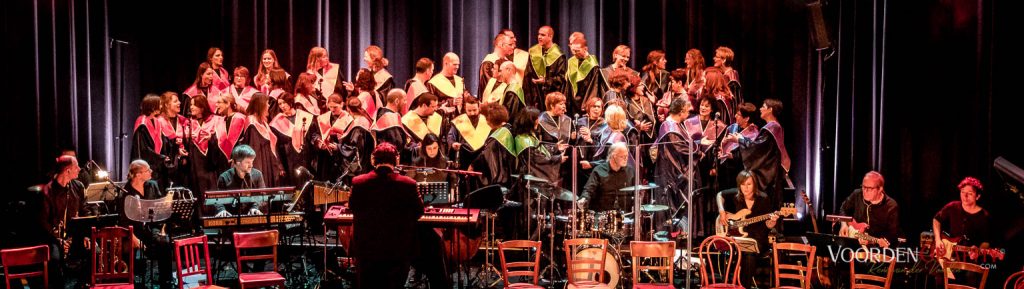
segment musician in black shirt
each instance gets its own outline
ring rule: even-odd
[[[861,188],[854,191],[843,203],[840,210],[841,214],[852,217],[857,223],[865,223],[869,226],[862,232],[881,239],[878,245],[884,248],[889,247],[890,243],[901,236],[900,228],[899,207],[895,200],[886,194],[884,188],[884,177],[876,171],[871,171],[864,176]],[[840,236],[849,236],[849,224],[843,222]],[[865,244],[869,243],[861,237],[860,243]]]
[[[942,248],[941,240],[942,232],[948,233],[948,237],[959,238],[956,245],[978,246],[988,249],[991,238],[990,233],[990,217],[988,212],[977,203],[983,191],[983,185],[977,178],[967,177],[959,183],[960,201],[953,201],[943,207],[933,218],[933,229],[935,241],[935,248]]]
[[[223,190],[253,189],[266,187],[261,171],[252,167],[256,156],[255,151],[247,145],[238,145],[232,150],[231,157],[232,167],[220,174],[217,183],[217,189]],[[215,217],[227,217],[232,215],[225,210],[224,204],[216,204],[217,213]],[[248,214],[263,214],[259,209],[263,207],[263,202],[257,202],[248,212]]]

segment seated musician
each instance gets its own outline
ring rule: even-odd
[[[745,209],[750,211],[745,218],[750,218],[772,213],[775,209],[764,192],[757,191],[756,178],[750,171],[743,170],[737,176],[738,192],[725,191],[717,196],[717,203],[720,215],[719,224],[724,226],[728,224],[727,220],[735,214]],[[770,230],[777,225],[778,216],[773,214],[767,221],[749,225],[743,228],[749,238],[756,240],[759,254],[749,254],[744,252],[741,268],[740,277],[742,285],[747,288],[751,288],[754,274],[758,259],[768,256],[769,243],[768,238]]]
[[[23,246],[37,245],[41,243],[49,245],[50,253],[48,268],[50,275],[50,285],[64,286],[64,273],[67,263],[66,254],[72,248],[71,235],[66,232],[70,229],[67,225],[73,217],[77,217],[84,206],[84,185],[76,179],[81,171],[75,156],[64,155],[57,158],[55,164],[55,170],[50,181],[41,187],[42,194],[35,195],[25,202],[24,212],[39,212],[14,240],[5,240],[7,244]],[[82,242],[74,242],[76,248],[81,248]],[[21,224],[10,224],[10,228],[14,228]]]
[[[982,248],[989,248],[990,234],[989,212],[977,203],[983,191],[983,185],[979,180],[973,177],[967,177],[959,183],[960,201],[950,202],[937,212],[933,219],[933,227],[935,248],[940,249],[945,248],[942,239],[955,238],[957,245],[970,246],[978,246]]]
[[[136,248],[143,248],[146,255],[150,258],[157,261],[160,281],[161,287],[172,288],[172,271],[171,262],[173,249],[171,240],[166,233],[168,228],[163,223],[145,223],[131,220],[127,218],[123,207],[125,196],[137,196],[141,199],[151,200],[165,197],[165,192],[161,191],[156,181],[152,179],[153,170],[145,160],[138,159],[131,162],[129,166],[128,181],[125,187],[125,194],[116,201],[117,206],[121,206],[122,225],[126,227],[130,224],[134,229],[134,238],[132,242],[136,242]]]
[[[395,173],[395,167],[398,163],[399,155],[397,148],[391,144],[386,142],[377,145],[371,156],[371,161],[376,168],[372,171],[354,178],[349,205],[353,214],[353,254],[357,259],[357,288],[403,288],[416,244],[415,226],[424,212],[422,203],[417,194],[415,180]]]
[[[448,169],[448,160],[440,151],[441,144],[438,136],[432,133],[428,133],[420,143],[419,150],[416,154],[411,165],[416,167],[427,168]],[[418,182],[447,182],[451,183],[452,180],[447,172],[435,170],[419,169],[408,169],[405,173],[410,177],[414,179]]]
[[[578,202],[584,204],[587,200],[594,199],[590,203],[590,209],[595,211],[618,210],[629,208],[632,204],[631,197],[632,193],[619,191],[623,188],[634,184],[634,168],[628,164],[628,150],[625,142],[617,142],[612,144],[606,161],[598,163],[593,169]]]
[[[238,145],[232,150],[231,157],[232,167],[220,174],[217,183],[218,190],[233,190],[262,188],[266,187],[261,171],[252,167],[256,156],[255,151],[247,145]],[[263,207],[263,202],[257,202],[252,205],[247,214],[252,215],[257,215],[264,213],[259,209]],[[215,217],[227,217],[231,216],[223,204],[217,204],[216,207],[217,212]]]
[[[859,237],[865,235],[880,238],[876,245],[887,249],[891,242],[900,237],[900,230],[899,207],[895,200],[886,195],[884,188],[884,177],[876,171],[870,171],[863,177],[861,189],[855,190],[843,203],[840,209],[840,214],[851,217],[858,223],[868,225],[863,231],[858,230],[855,234],[851,234],[851,224],[842,223],[841,236]],[[860,237],[860,243],[866,245],[870,243],[866,238]]]

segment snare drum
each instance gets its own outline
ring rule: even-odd
[[[596,227],[595,221],[596,217],[594,211],[579,211],[576,215],[576,225],[577,237],[583,238],[592,237],[596,237],[599,233]],[[569,215],[560,215],[556,217],[556,221],[560,223],[559,227],[564,229],[564,233],[567,235],[571,234],[573,230],[573,218]]]
[[[623,214],[617,210],[608,210],[610,211],[597,212],[595,218],[595,230],[605,234],[616,236],[628,233],[624,230],[623,221]]]

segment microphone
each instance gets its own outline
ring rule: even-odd
[[[720,117],[720,112],[715,112],[713,119],[713,121],[717,121]]]
[[[299,167],[295,169],[295,173],[296,177],[308,176],[308,177],[312,178],[313,176],[311,172],[306,168],[303,166],[299,166]]]
[[[574,113],[573,118],[573,122],[571,126],[570,136],[571,134],[572,136],[573,132],[576,132],[576,139],[580,138],[579,137],[578,129],[576,126],[576,122],[579,118],[579,114],[578,113]]]

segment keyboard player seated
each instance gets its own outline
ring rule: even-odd
[[[217,183],[218,190],[234,190],[264,188],[266,187],[261,171],[252,167],[256,156],[255,151],[247,145],[237,145],[231,153],[232,167],[220,174]],[[246,209],[238,208],[237,212],[246,212],[247,215],[262,215],[265,210],[266,202],[262,201],[256,201]],[[231,216],[224,204],[218,203],[215,205],[217,213],[214,217],[229,217]]]

